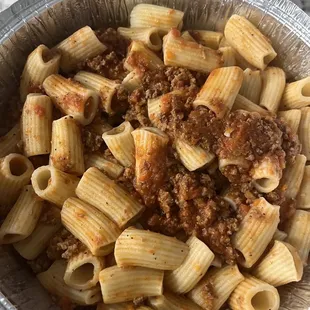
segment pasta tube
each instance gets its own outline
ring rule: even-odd
[[[81,129],[77,123],[71,116],[66,116],[52,122],[52,140],[51,144],[50,165],[64,172],[76,175],[82,175],[85,170],[84,160],[82,139],[81,134]]]
[[[71,116],[84,126],[92,122],[96,114],[99,100],[99,98],[96,93],[92,90],[86,88],[79,83],[69,79],[67,79],[59,75],[51,75],[44,81],[43,86],[47,94],[51,99],[55,106],[59,108],[64,114]]]
[[[178,154],[180,160],[185,167],[190,171],[194,171],[200,168],[204,167],[209,164],[214,160],[215,156],[212,152],[208,151],[205,150],[198,146],[194,146],[189,144],[183,140],[179,139],[176,139],[175,144],[176,150]]]
[[[307,264],[310,248],[310,212],[302,210],[296,210],[295,214],[290,220],[286,229],[286,233],[288,234],[287,238],[285,241],[295,247],[298,251],[301,259],[304,265],[308,265]]]
[[[223,61],[223,67],[227,67],[236,66],[236,54],[235,50],[231,47],[222,47],[218,50],[222,53]]]
[[[37,258],[47,247],[50,240],[56,233],[61,227],[60,216],[59,214],[56,215],[59,216],[59,221],[57,218],[54,223],[49,223],[39,222],[35,229],[29,237],[18,242],[13,244],[16,251],[23,257],[28,260],[33,260]],[[60,213],[59,209],[55,207],[59,213]]]
[[[229,305],[232,310],[248,310],[253,309],[257,310],[262,309],[277,310],[280,306],[280,298],[277,289],[270,285],[266,283],[251,276],[246,276],[245,280],[240,283],[234,291],[231,296],[229,300]]]
[[[273,237],[274,240],[280,241],[284,241],[286,239],[287,235],[285,232],[278,229],[277,229]]]
[[[189,32],[190,31],[184,31],[183,33],[182,31],[181,37],[188,41],[192,42],[196,42],[196,41],[193,37]]]
[[[151,197],[143,199],[150,204],[155,202],[158,191],[165,181],[166,175],[165,169],[167,153],[167,147],[169,140],[167,135],[159,129],[151,127],[143,127],[132,132],[135,145],[135,158],[136,162],[135,167],[135,187],[140,194],[144,197]]]
[[[243,96],[251,101],[256,104],[259,104],[262,87],[262,81],[261,72],[258,70],[252,70],[248,68],[248,69],[244,70],[243,77],[243,82],[239,94]]]
[[[84,71],[80,71],[74,76],[74,80],[78,81],[80,83],[84,86],[96,92],[100,99],[100,105],[101,109],[109,114],[113,114],[114,112],[115,106],[112,105],[116,103],[113,102],[113,98],[116,93],[117,89],[119,88],[120,84],[115,81],[106,78],[100,75],[89,72]]]
[[[144,43],[150,50],[156,51],[160,51],[162,47],[162,41],[161,37],[159,33],[161,31],[157,28],[155,27],[129,28],[120,27],[116,30],[123,36],[134,41],[140,41]]]
[[[188,239],[186,243],[189,247],[189,252],[181,266],[174,270],[170,272],[166,273],[164,280],[165,286],[169,288],[172,291],[179,294],[184,294],[190,291],[201,279],[207,271],[211,264],[215,256],[205,243],[204,243],[194,236],[193,236]]]
[[[123,173],[124,169],[121,165],[105,159],[102,155],[94,153],[89,155],[86,158],[86,169],[93,167],[97,168],[102,172],[106,173],[110,178],[115,179],[116,179]]]
[[[303,273],[303,265],[298,253],[298,252],[294,247],[287,243],[278,241],[275,241],[274,245],[268,253],[255,269],[253,270],[252,274],[259,279],[266,282],[275,287],[287,284],[287,283],[300,281],[302,277]]]
[[[51,166],[42,166],[37,168],[32,175],[31,180],[34,189],[37,195],[43,199],[49,201],[53,203],[59,207],[62,207],[63,203],[70,197],[75,196],[75,190],[79,182],[79,180],[76,176],[70,175],[59,170]]]
[[[157,296],[162,295],[163,289],[163,280],[164,272],[160,270],[157,270],[140,267],[122,268],[115,266],[104,269],[100,272],[99,277],[103,299],[104,303],[108,304],[128,301],[138,297]]]
[[[4,157],[12,153],[19,153],[20,151],[18,145],[21,140],[20,128],[20,124],[16,124],[5,136],[0,137],[0,158]]]
[[[23,189],[17,201],[5,219],[0,229],[0,244],[7,244],[16,242],[24,239],[28,237],[33,231],[39,219],[42,209],[43,205],[43,201],[38,198],[35,193],[31,185],[26,185]]]
[[[300,154],[296,156],[296,160],[293,164],[289,164],[285,169],[283,173],[283,176],[280,183],[281,189],[283,185],[285,189],[286,189],[285,194],[286,197],[295,199],[299,191],[303,177],[305,168],[306,161],[306,157]]]
[[[232,238],[232,242],[235,249],[239,251],[242,256],[239,263],[244,267],[249,268],[253,266],[263,253],[269,243],[272,239],[274,235],[280,220],[279,217],[279,206],[272,205],[263,198],[259,198],[254,201],[249,211],[242,221],[238,230]]]
[[[125,302],[127,303],[122,303],[104,304],[102,303],[97,306],[96,310],[135,310],[134,304],[131,302]]]
[[[233,105],[232,110],[232,111],[239,110],[244,110],[250,112],[256,112],[262,115],[266,115],[271,114],[267,110],[252,102],[243,96],[239,94],[238,94]]]
[[[279,162],[277,158],[269,157],[265,157],[259,162],[255,164],[251,171],[253,182],[254,187],[260,192],[264,193],[268,193],[272,191],[277,188],[280,182],[282,175],[282,171]]]
[[[252,65],[261,70],[264,70],[269,63],[275,58],[277,54],[274,50],[269,41],[253,24],[244,17],[236,15],[232,15],[228,21],[225,27],[224,34],[226,39],[231,46],[236,49],[239,54],[247,61]]]
[[[148,69],[149,70],[154,70],[164,66],[162,65],[164,65],[162,61],[154,52],[149,49],[140,41],[132,41],[131,45],[129,46],[128,53],[127,57],[124,64],[124,68],[125,68],[129,71],[134,71],[136,70],[141,73]]]
[[[123,166],[128,167],[134,164],[135,159],[134,156],[135,150],[134,141],[131,133],[134,129],[128,121],[126,121],[111,130],[104,133],[102,137],[104,141],[113,155]]]
[[[20,85],[20,96],[22,104],[26,99],[27,95],[30,93],[34,93],[41,92],[40,88],[47,77],[53,74],[57,74],[59,69],[60,60],[61,56],[60,53],[48,49],[45,45],[41,44],[28,56],[21,78]]]
[[[96,256],[105,256],[113,251],[115,241],[121,233],[118,227],[102,213],[91,205],[76,198],[72,197],[66,200],[61,211],[61,219],[64,226],[78,239],[87,246],[91,253]]]
[[[122,86],[129,91],[132,92],[136,89],[140,87],[142,85],[141,76],[141,75],[138,70],[135,70],[135,71],[128,72],[130,73],[123,79],[122,84]]]
[[[293,109],[294,110],[282,111],[278,112],[278,117],[284,120],[287,125],[289,126],[292,131],[292,133],[297,134],[297,133],[301,118],[301,110]]]
[[[299,192],[296,199],[297,199],[297,208],[300,209],[306,209],[306,210],[310,209],[310,166],[305,166],[303,178],[301,183]]]
[[[194,30],[190,32],[192,37],[199,43],[203,45],[212,49],[217,50],[219,47],[219,45],[223,37],[223,33],[219,32],[203,30]]]
[[[67,73],[75,69],[78,63],[92,57],[96,56],[102,53],[106,50],[106,46],[100,42],[93,31],[89,26],[85,26],[77,31],[67,38],[58,44],[55,48],[56,49],[61,52],[61,59],[60,66],[63,71]]]
[[[276,113],[278,110],[285,86],[286,80],[285,74],[283,70],[279,68],[273,67],[268,67],[262,74],[262,87],[259,105],[265,108],[272,113]]]
[[[203,46],[197,43],[188,41],[181,37],[180,31],[173,29],[164,37],[163,42],[164,64],[167,66],[172,66],[181,67],[196,71],[202,72],[209,73],[213,70],[222,66],[223,62],[222,56],[220,52],[211,49]]]
[[[99,275],[100,271],[104,268],[104,258],[93,256],[88,250],[81,252],[74,256],[69,259],[65,272],[64,277],[64,282],[69,286],[78,290],[84,290],[89,289],[95,286],[99,281]]]
[[[132,9],[130,16],[130,24],[132,28],[143,27],[156,27],[162,31],[163,33],[167,33],[170,29],[175,28],[181,29],[183,24],[183,20],[184,12],[178,10],[172,9],[166,7],[148,4],[138,4]]]
[[[149,298],[149,302],[152,307],[157,310],[177,310],[184,309],[197,310],[201,310],[201,308],[189,299],[181,295],[176,295],[171,293],[167,291],[163,295],[152,297]]]
[[[12,154],[8,155],[0,160],[0,205],[5,206],[9,206],[15,203],[20,193],[22,188],[29,183],[34,168],[31,162],[24,156],[17,154]]]
[[[216,114],[217,118],[222,118],[229,113],[232,107],[242,84],[243,76],[243,71],[238,67],[225,67],[227,68],[222,68],[212,71],[204,85],[198,94],[193,104],[195,108],[196,106],[202,105],[207,107]]]
[[[302,154],[306,156],[307,160],[310,160],[310,132],[309,128],[310,118],[310,108],[306,107],[308,108],[302,108],[301,111],[301,116],[300,123],[298,131],[298,135],[300,142],[302,146]]]
[[[23,147],[25,156],[29,157],[37,155],[49,154],[51,150],[51,144],[52,114],[52,109],[53,107],[50,98],[44,95],[38,94],[29,94],[25,103],[23,109],[21,120],[21,127]]]
[[[66,264],[65,260],[56,260],[48,270],[37,275],[38,280],[44,288],[52,294],[60,297],[64,297],[79,305],[91,305],[99,302],[102,300],[100,292],[100,288],[97,286],[92,288],[88,290],[79,290],[72,288],[65,284],[64,280],[63,280],[66,268]]]
[[[120,235],[116,242],[114,255],[115,255],[116,262],[119,267],[136,266],[165,270],[174,270],[180,266],[189,252],[189,246],[175,238],[166,236],[161,234],[134,228],[135,227],[129,227]]]
[[[104,213],[108,217],[116,223],[120,227],[124,227],[128,222],[133,220],[143,212],[144,208],[142,205],[112,180],[103,174],[96,168],[89,168],[84,174],[76,190],[77,196],[81,199],[88,202]]]
[[[219,269],[215,269],[207,273],[203,279],[198,283],[193,290],[189,292],[188,297],[193,301],[204,309],[210,309],[210,300],[206,296],[206,289],[211,283],[212,287],[212,291],[215,298],[211,301],[212,303],[212,310],[216,310],[220,309],[222,305],[226,302],[230,295],[240,282],[244,280],[244,276],[240,272],[237,265],[227,266],[223,268]]]
[[[281,108],[286,109],[284,110],[291,109],[296,109],[306,107],[310,105],[310,77],[309,77],[304,78],[304,79],[290,83],[287,84],[284,91],[282,99]]]

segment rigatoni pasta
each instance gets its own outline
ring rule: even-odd
[[[239,94],[236,97],[235,101],[232,108],[232,111],[239,110],[244,110],[250,112],[256,112],[262,115],[268,115],[269,113],[267,110],[249,100],[245,97]]]
[[[137,229],[133,227],[129,227],[120,235],[116,242],[115,249],[115,256],[116,262],[119,267],[137,266],[163,270],[173,270],[179,267],[183,262],[189,251],[189,246],[175,238],[148,231]]]
[[[198,94],[193,104],[196,107],[202,105],[207,107],[216,114],[217,117],[222,118],[229,113],[234,103],[236,97],[239,91],[242,84],[243,76],[242,70],[238,67],[228,67],[226,68],[222,68],[212,71],[208,78],[206,82]]]
[[[59,69],[60,62],[61,56],[59,52],[52,50],[48,49],[45,45],[41,44],[28,56],[21,78],[20,85],[20,98],[23,103],[29,93],[33,93],[42,92],[41,88],[44,81],[47,77],[53,74],[57,74]]]
[[[239,93],[243,96],[251,101],[256,104],[259,104],[260,97],[261,95],[262,85],[262,81],[261,72],[258,70],[252,70],[248,68],[248,69],[244,70],[244,76],[242,86]]]
[[[282,111],[278,112],[278,117],[279,117],[285,121],[285,122],[290,128],[294,134],[297,134],[301,118],[301,110],[295,109],[291,109],[293,110]]]
[[[51,166],[42,166],[37,168],[32,175],[31,180],[34,189],[37,195],[43,199],[49,201],[53,203],[59,207],[62,207],[63,203],[70,197],[75,196],[75,190],[79,182],[79,180],[76,176],[68,174]]]
[[[180,32],[175,29],[173,29],[164,37],[163,42],[164,64],[167,66],[176,66],[185,68],[201,72],[208,73],[217,68],[221,67],[223,61],[221,53],[213,50],[207,47],[202,46],[197,43],[188,41],[186,39],[182,38]]]
[[[254,201],[249,211],[242,221],[240,225],[239,229],[233,237],[232,241],[235,249],[241,253],[242,257],[239,262],[243,267],[249,268],[253,266],[263,253],[269,243],[272,239],[279,223],[279,206],[272,205],[263,198],[259,198]]]
[[[79,305],[91,305],[100,302],[102,299],[99,286],[97,286],[92,288],[88,290],[79,290],[72,288],[65,284],[63,278],[65,273],[66,267],[66,260],[56,260],[48,270],[37,275],[38,280],[44,288],[52,294],[57,296],[66,298],[70,300]]]
[[[302,277],[303,273],[303,265],[298,253],[298,252],[294,247],[287,243],[278,241],[275,241],[273,246],[271,249],[259,264],[259,265],[254,268],[253,273],[254,276],[266,282],[275,287],[287,284],[287,283],[300,281]]]
[[[138,297],[158,296],[163,294],[163,280],[164,272],[160,270],[156,270],[147,268],[139,267],[122,268],[115,266],[104,269],[100,272],[99,279],[104,303],[108,304],[128,301]]]
[[[112,220],[120,227],[124,227],[128,222],[133,220],[143,212],[144,208],[140,203],[122,188],[109,178],[102,173],[96,168],[89,168],[84,174],[76,189],[76,193],[79,198],[90,203],[91,204],[101,211]]]
[[[190,32],[191,36],[199,43],[205,46],[213,49],[216,50],[218,49],[221,41],[223,37],[223,34],[220,32],[211,31],[203,30],[194,30]]]
[[[189,252],[181,266],[174,270],[170,272],[166,273],[164,281],[166,287],[167,287],[172,291],[179,294],[184,294],[190,291],[201,279],[207,271],[211,264],[215,256],[206,244],[205,244],[195,236],[193,236],[188,239],[186,243],[189,247]]]
[[[310,108],[306,107],[301,109],[301,117],[298,132],[298,136],[302,146],[302,151],[301,149],[302,154],[306,156],[307,160],[310,160],[310,132],[309,128],[310,118]]]
[[[236,54],[235,50],[231,47],[222,47],[218,50],[222,53],[223,63],[223,67],[227,67],[236,66]]]
[[[17,154],[12,153],[3,158],[0,159],[0,205],[5,206],[10,206],[14,204],[18,197],[20,193],[22,188],[29,183],[34,168],[31,162],[24,156]]]
[[[24,105],[21,120],[21,128],[23,148],[25,156],[29,157],[37,155],[49,154],[51,150],[51,139],[52,117],[52,103],[49,97],[41,94],[29,94]]]
[[[87,246],[91,253],[96,256],[104,256],[112,252],[114,247],[114,244],[121,232],[115,223],[114,223],[101,212],[91,205],[76,198],[72,197],[66,200],[61,211],[61,219],[64,226],[78,239]]]
[[[184,12],[177,10],[160,6],[153,5],[149,4],[137,4],[131,12],[130,17],[130,24],[132,28],[143,27],[157,27],[164,33],[168,32],[170,29],[175,28],[181,29],[183,24],[183,20]]]
[[[17,201],[5,219],[1,226],[0,231],[0,244],[5,244],[14,243],[18,241],[22,240],[28,237],[33,231],[39,219],[42,209],[43,205],[43,201],[39,199],[36,195],[31,185],[26,185],[23,189]]]
[[[44,89],[47,94],[51,99],[55,106],[61,110],[65,114],[71,116],[84,126],[91,123],[95,116],[97,110],[99,99],[98,95],[92,90],[88,89],[84,87],[79,83],[73,80],[67,79],[59,75],[54,74],[50,76],[44,81],[43,85]]]
[[[296,205],[298,209],[306,209],[306,210],[310,209],[310,167],[308,164],[304,169],[304,173],[300,187],[300,189],[296,199],[297,201],[297,205]]]
[[[89,58],[96,56],[104,52],[107,48],[104,44],[100,42],[93,30],[89,26],[85,26],[77,31],[73,34],[58,44],[55,49],[61,52],[61,59],[60,66],[63,71],[67,73],[74,69],[78,63]]]
[[[128,167],[132,165],[135,161],[134,156],[135,149],[133,137],[132,137],[131,133],[134,129],[128,121],[126,121],[111,130],[104,133],[102,137],[104,141],[113,155],[123,166]]]
[[[226,25],[224,31],[225,37],[230,45],[237,50],[238,53],[243,57],[252,65],[261,70],[264,70],[269,63],[276,57],[277,53],[276,53],[266,37],[249,21],[245,17],[237,15],[231,16]]]
[[[82,175],[85,170],[84,160],[82,139],[81,134],[81,130],[77,122],[72,118],[74,117],[66,116],[54,121],[53,120],[52,129],[51,154],[50,155],[50,165],[64,172],[71,174],[78,175]]]

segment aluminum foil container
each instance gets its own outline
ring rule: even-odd
[[[270,38],[278,54],[277,64],[284,68],[289,78],[301,78],[310,75],[310,18],[294,4],[287,0],[134,0],[20,0],[0,15],[0,135],[5,133],[12,125],[12,121],[20,108],[16,102],[7,100],[13,95],[18,94],[18,85],[21,73],[28,54],[41,43],[51,47],[83,26],[89,25],[94,29],[104,26],[128,25],[128,15],[133,7],[139,3],[151,3],[179,9],[185,12],[185,29],[208,29],[222,31],[227,20],[234,13],[243,15],[258,26],[261,31]],[[40,285],[23,260],[16,256],[11,247],[0,247],[0,308],[7,309],[38,310],[58,309],[52,302],[49,296]],[[300,310],[310,310],[310,266],[305,269],[303,280],[299,283],[291,284],[279,289],[281,296],[281,309]]]

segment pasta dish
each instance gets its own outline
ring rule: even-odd
[[[39,45],[28,57],[20,80],[20,101],[23,106],[20,119],[6,135],[0,138],[0,205],[1,213],[0,244],[12,244],[16,252],[26,260],[42,285],[62,309],[97,309],[216,310],[226,308],[234,310],[277,310],[280,306],[279,286],[301,280],[310,252],[310,166],[306,165],[310,158],[310,76],[298,81],[287,81],[285,71],[276,65],[277,54],[267,37],[245,17],[233,14],[228,20],[223,33],[209,30],[184,30],[182,11],[149,4],[138,4],[130,14],[130,28],[123,27],[94,30],[87,26],[80,29],[54,47]]]

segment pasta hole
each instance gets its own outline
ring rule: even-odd
[[[251,303],[254,309],[257,310],[266,310],[273,309],[275,306],[276,301],[272,292],[266,291],[261,291],[254,295],[251,301]]]
[[[86,119],[90,118],[93,114],[95,109],[95,105],[94,100],[91,96],[86,102],[84,110],[84,116]]]
[[[37,183],[40,190],[45,190],[48,186],[50,182],[51,178],[51,174],[50,170],[44,170],[38,175],[37,179]]]
[[[16,234],[7,234],[3,236],[2,241],[3,244],[13,243],[17,241],[19,241],[19,240],[21,236],[22,235]]]
[[[16,176],[20,176],[24,174],[28,169],[28,167],[24,160],[21,158],[14,158],[10,161],[9,165],[10,171],[12,175]]]
[[[263,59],[265,65],[267,65],[274,59],[274,55],[273,54],[270,54],[266,55]]]
[[[156,32],[155,32],[151,34],[149,40],[150,38],[150,43],[155,46],[160,45],[161,45],[161,40],[159,34]]]
[[[44,62],[45,63],[46,63],[53,59],[58,53],[57,51],[53,51],[48,49],[44,49],[42,53],[42,59]]]
[[[236,249],[236,251],[235,249],[237,255],[237,259],[240,264],[244,264],[246,261],[246,260],[242,252]]]
[[[93,279],[94,275],[94,265],[90,263],[86,263],[74,270],[71,276],[71,281],[75,283],[76,284],[83,284]]]
[[[310,97],[310,83],[308,83],[304,85],[301,91],[302,95],[302,96],[306,97]]]
[[[256,182],[259,186],[264,188],[269,186],[270,180],[271,179],[265,178],[260,178],[262,179],[257,179]]]

